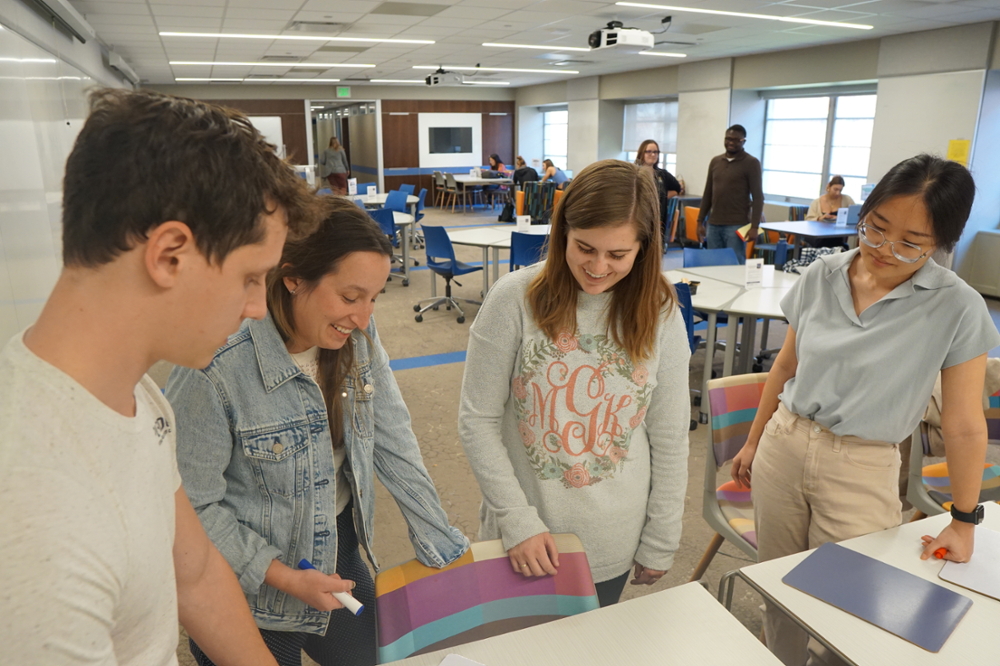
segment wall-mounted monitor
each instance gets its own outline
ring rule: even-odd
[[[472,153],[473,145],[472,127],[429,127],[429,152],[433,154],[456,153]]]

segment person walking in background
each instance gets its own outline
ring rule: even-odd
[[[699,238],[706,241],[709,249],[731,247],[742,262],[746,255],[745,242],[736,231],[749,223],[751,227],[745,240],[755,240],[763,210],[762,170],[759,160],[745,152],[746,129],[740,125],[734,125],[727,129],[724,139],[725,153],[714,157],[710,163],[697,222]]]
[[[551,159],[546,159],[542,162],[545,167],[545,171],[541,179],[541,182],[551,181],[555,183],[558,189],[562,190],[568,178],[563,170],[555,166]]]
[[[326,178],[334,195],[343,195],[347,193],[350,168],[346,152],[335,136],[330,139],[328,148],[324,150],[320,157],[320,176]]]
[[[513,179],[515,187],[520,187],[526,182],[534,182],[540,180],[536,170],[528,165],[522,156],[518,155],[515,160],[515,164],[516,168],[513,175]]]
[[[648,167],[652,169],[656,180],[659,197],[661,224],[665,236],[670,227],[667,218],[668,203],[669,199],[678,196],[681,191],[681,185],[671,173],[661,168],[658,163],[661,153],[658,144],[653,140],[649,139],[642,142],[635,161],[635,165]]]
[[[838,175],[834,175],[829,182],[823,195],[811,202],[804,220],[830,222],[836,221],[837,211],[841,208],[849,207],[855,203],[849,195],[843,194],[845,183],[844,179]]]
[[[622,161],[606,160],[589,165],[571,182],[554,213],[547,261],[507,274],[492,287],[472,327],[460,402],[459,435],[484,497],[480,510],[480,539],[502,539],[513,570],[529,577],[558,573],[559,556],[551,533],[575,533],[584,544],[601,606],[616,603],[634,567],[633,585],[656,583],[671,566],[679,543],[687,477],[689,402],[687,395],[689,349],[686,332],[672,289],[661,273],[662,250],[656,185],[650,171]]]

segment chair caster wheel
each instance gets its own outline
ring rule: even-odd
[[[707,424],[708,422],[708,416],[705,414],[700,414],[699,417],[699,422],[702,424]]]
[[[718,374],[716,370],[712,370],[711,374],[711,378],[713,379],[718,378]]]
[[[693,399],[693,406],[700,407],[701,405],[701,396],[699,395],[700,396],[695,396]]]
[[[404,279],[402,282],[402,286],[407,287],[409,286],[409,281],[408,279]]]
[[[763,371],[763,366],[760,364],[756,363],[752,365],[752,372],[757,373],[759,373]]]
[[[691,418],[689,427],[689,431],[693,431],[697,429],[698,425],[698,421]]]
[[[432,309],[436,311],[440,310],[439,309],[439,306],[435,305]]]
[[[420,262],[416,260],[414,260],[414,264],[415,266],[419,266],[420,264]]]
[[[420,306],[419,304],[415,305],[414,304],[413,308],[415,312],[420,312],[421,307]]]
[[[423,321],[423,318],[421,314],[419,314],[415,316],[415,321],[418,322],[418,323]]]
[[[462,317],[458,317],[457,319],[457,323],[462,324],[466,321],[464,316]]]

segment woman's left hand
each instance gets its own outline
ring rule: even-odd
[[[634,577],[630,584],[633,585],[651,585],[660,580],[666,571],[655,570],[647,568],[637,562],[635,562]]]

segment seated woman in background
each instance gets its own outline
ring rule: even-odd
[[[374,304],[388,277],[392,248],[384,234],[364,211],[345,198],[327,197],[327,218],[312,236],[286,244],[279,266],[266,279],[267,315],[263,320],[247,320],[204,370],[176,368],[165,391],[176,413],[178,463],[186,490],[208,534],[238,576],[264,640],[281,666],[301,666],[301,649],[322,666],[368,666],[376,663],[376,631],[373,580],[358,548],[361,543],[373,565],[372,546],[376,475],[393,496],[405,517],[417,558],[426,565],[440,568],[459,558],[468,548],[468,540],[448,522],[410,426],[410,419],[372,319]],[[356,618],[330,594],[350,590],[368,609]],[[201,666],[211,663],[192,640],[191,651]],[[299,569],[297,562],[307,558],[317,570]],[[264,289],[252,282],[247,289]]]
[[[513,175],[514,186],[521,187],[526,182],[534,182],[540,180],[536,170],[528,165],[522,156],[517,156],[515,162],[516,168]]]
[[[551,181],[557,184],[557,189],[563,189],[564,185],[569,179],[563,171],[555,166],[551,159],[546,159],[542,162],[545,169],[543,177],[541,178],[541,182]]]
[[[844,179],[838,175],[834,175],[826,187],[826,193],[811,202],[804,220],[831,222],[836,221],[838,209],[851,206],[855,203],[850,196],[842,193],[845,183]]]
[[[657,183],[661,220],[661,224],[665,234],[670,227],[667,219],[668,203],[669,199],[678,196],[681,191],[681,186],[675,177],[667,171],[659,167],[658,163],[661,154],[657,143],[653,140],[646,140],[640,145],[635,164],[651,168]]]
[[[634,585],[656,583],[671,566],[679,543],[687,477],[689,405],[687,384],[690,353],[686,331],[672,289],[661,273],[661,241],[657,189],[650,171],[622,161],[607,160],[589,164],[569,186],[554,212],[547,261],[507,274],[492,287],[471,329],[460,404],[459,435],[484,497],[480,510],[480,539],[501,538],[514,571],[530,577],[557,573],[560,558],[551,533],[575,533],[584,545],[601,606],[616,603],[634,566]]]
[[[490,154],[489,159],[490,171],[501,172],[506,171],[506,168],[503,162],[497,154]]]

